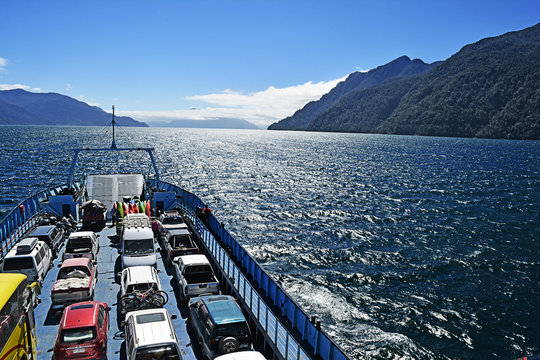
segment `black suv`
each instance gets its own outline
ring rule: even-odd
[[[234,352],[241,349],[250,350],[252,346],[251,339],[251,334],[247,322],[234,298],[227,295],[217,295],[213,296],[194,297],[189,302],[189,318],[191,325],[197,336],[201,345],[204,357],[211,359],[220,354],[224,354]]]
[[[64,236],[64,230],[53,225],[46,225],[42,226],[39,226],[35,229],[32,232],[28,237],[36,237],[40,240],[44,241],[50,248],[52,252],[54,258],[56,258],[58,254],[59,249],[63,246]]]

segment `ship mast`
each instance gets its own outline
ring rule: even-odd
[[[111,147],[111,149],[117,149],[117,147],[115,143],[115,116],[114,112],[115,108],[113,104],[112,109],[112,133],[113,137]]]

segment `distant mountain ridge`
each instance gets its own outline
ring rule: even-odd
[[[184,128],[203,128],[226,129],[261,129],[252,123],[245,120],[240,119],[224,118],[212,120],[187,120],[189,119],[174,120],[166,122],[164,121],[148,122],[149,127],[161,127]]]
[[[540,23],[527,29],[484,39],[464,47],[450,58],[425,72],[409,77],[394,77],[375,85],[346,93],[330,107],[303,125],[304,129],[310,131],[331,131],[462,137],[503,138],[510,139],[540,139],[540,51]],[[281,127],[271,125],[269,129],[299,130],[295,123],[288,123],[286,118],[277,124],[286,125]]]
[[[426,72],[439,64],[439,61],[428,65],[419,59],[412,60],[406,56],[402,56],[392,61],[367,72],[355,72],[349,75],[346,80],[339,83],[328,93],[322,96],[319,100],[310,102],[291,116],[269,126],[268,129],[273,130],[303,130],[307,128],[310,122],[314,120],[317,116],[329,109],[345,96],[352,92],[369,88],[394,78],[408,77]]]
[[[19,89],[0,91],[0,125],[65,125],[88,126],[105,126],[111,123],[111,114],[104,111],[98,107],[90,105],[67,96],[55,93],[34,93]],[[146,123],[137,121],[129,117],[118,116],[114,118],[119,126],[148,127]]]

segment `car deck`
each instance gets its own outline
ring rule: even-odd
[[[120,324],[120,315],[117,304],[120,296],[120,278],[118,274],[122,271],[117,248],[118,244],[115,227],[109,222],[101,232],[97,233],[99,237],[100,248],[97,259],[98,273],[98,278],[95,290],[94,300],[106,302],[111,308],[109,315],[110,328],[108,332],[108,344],[107,351],[108,359],[126,359],[123,330]],[[37,334],[37,359],[51,359],[59,323],[61,319],[61,313],[51,307],[51,291],[56,279],[64,250],[65,244],[53,262],[53,268],[46,274],[41,292],[41,302],[35,309],[35,315]],[[197,345],[192,346],[185,319],[188,313],[187,306],[178,301],[178,290],[173,278],[171,268],[166,268],[160,254],[158,254],[158,273],[162,288],[169,297],[168,303],[164,306],[172,316],[176,314],[177,318],[172,320],[181,349],[183,358],[187,360],[201,358],[196,355],[199,351]]]

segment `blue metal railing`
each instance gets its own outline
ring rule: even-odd
[[[195,215],[196,206],[204,207],[203,201],[195,195],[181,188],[162,181],[152,184],[162,190],[175,192],[180,198],[184,210],[196,226],[208,251],[232,282],[234,288],[258,323],[267,333],[272,346],[278,351],[281,358],[289,360],[306,360],[313,357],[325,360],[345,360],[349,358],[341,348],[320,328],[320,324],[313,320],[251,256],[229,233],[211,213],[204,225]],[[229,253],[237,260],[251,279],[247,279],[229,255]],[[269,305],[262,299],[261,294],[272,301]],[[292,331],[298,332],[298,336],[293,336]],[[307,349],[306,342],[311,349]],[[255,289],[252,284],[257,285]]]
[[[0,223],[0,260],[2,260],[12,247],[23,237],[26,232],[36,225],[39,217],[42,213],[41,202],[45,201],[48,196],[57,195],[66,185],[53,187],[43,190],[23,200],[14,208],[4,216]]]

